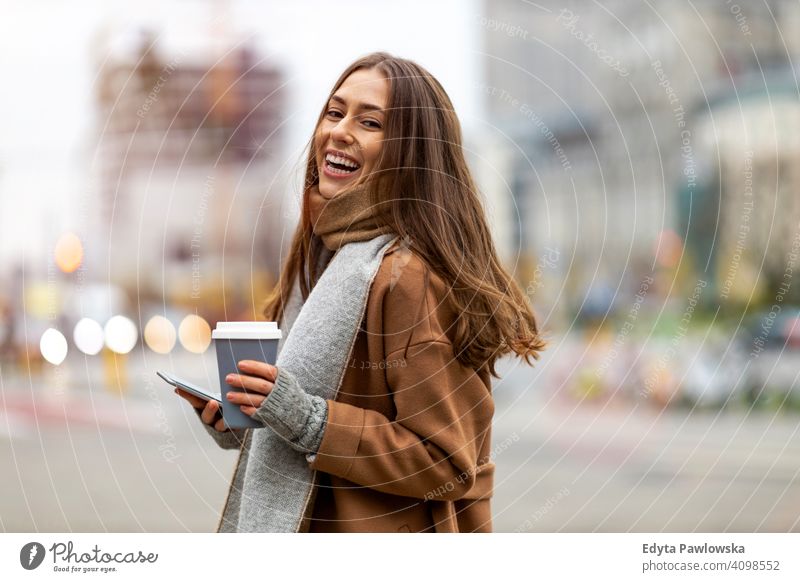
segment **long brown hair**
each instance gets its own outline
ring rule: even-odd
[[[373,206],[388,204],[387,219],[401,239],[409,241],[417,254],[450,288],[449,298],[458,317],[454,335],[454,350],[458,361],[478,371],[485,367],[496,377],[495,360],[512,351],[531,363],[547,345],[540,335],[535,316],[525,295],[499,262],[476,187],[463,154],[460,124],[448,95],[438,81],[425,69],[412,61],[377,51],[356,60],[339,77],[319,115],[317,129],[324,116],[331,97],[354,70],[375,68],[389,80],[390,88],[384,132],[384,142],[370,178],[375,187],[369,189]],[[295,278],[301,273],[300,287],[304,300],[319,277],[316,270],[323,244],[313,232],[308,207],[308,188],[319,183],[315,129],[309,145],[301,217],[277,285],[265,300],[263,315],[270,321],[280,321]]]

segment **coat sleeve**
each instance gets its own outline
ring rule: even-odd
[[[406,350],[396,349],[386,355],[387,360],[401,359],[402,365],[387,368],[387,381],[396,411],[395,418],[391,419],[376,411],[328,399],[328,418],[319,451],[310,462],[311,467],[379,491],[416,498],[453,500],[468,498],[482,465],[486,466],[491,460],[478,458],[485,439],[489,437],[494,407],[490,389],[474,369],[464,366],[455,358],[453,346],[447,338],[431,331],[440,329],[438,320],[433,326],[427,319],[436,312],[427,314],[411,331],[414,340]],[[387,294],[385,314],[389,321],[395,321],[393,314],[399,310],[406,313],[425,292],[414,289],[405,291]]]

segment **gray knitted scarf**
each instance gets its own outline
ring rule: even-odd
[[[281,324],[283,334],[278,346],[277,368],[284,367],[292,373],[305,391],[325,399],[334,399],[340,387],[366,307],[370,288],[386,251],[397,237],[392,233],[384,233],[371,239],[345,244],[333,256],[304,303],[297,279],[288,299]],[[300,532],[317,486],[317,472],[309,468],[305,455],[290,447],[284,438],[268,428],[246,430],[239,459],[220,523],[219,532]]]

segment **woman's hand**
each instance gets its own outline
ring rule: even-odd
[[[221,415],[220,406],[217,402],[212,400],[206,401],[198,397],[179,388],[175,388],[175,393],[187,400],[195,409],[202,411],[200,415],[202,421],[216,430],[220,432],[224,432],[228,430]],[[219,419],[215,421],[218,411],[220,411]]]
[[[247,374],[229,374],[226,378],[226,383],[234,387],[244,388],[247,392],[228,391],[227,398],[229,402],[239,405],[242,412],[249,416],[256,412],[273,388],[278,372],[276,367],[267,363],[249,360],[238,361],[238,370]]]

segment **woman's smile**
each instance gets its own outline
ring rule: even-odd
[[[350,178],[356,175],[361,170],[361,165],[352,158],[341,152],[334,150],[328,150],[325,155],[323,166],[323,171],[326,176],[336,179]]]

